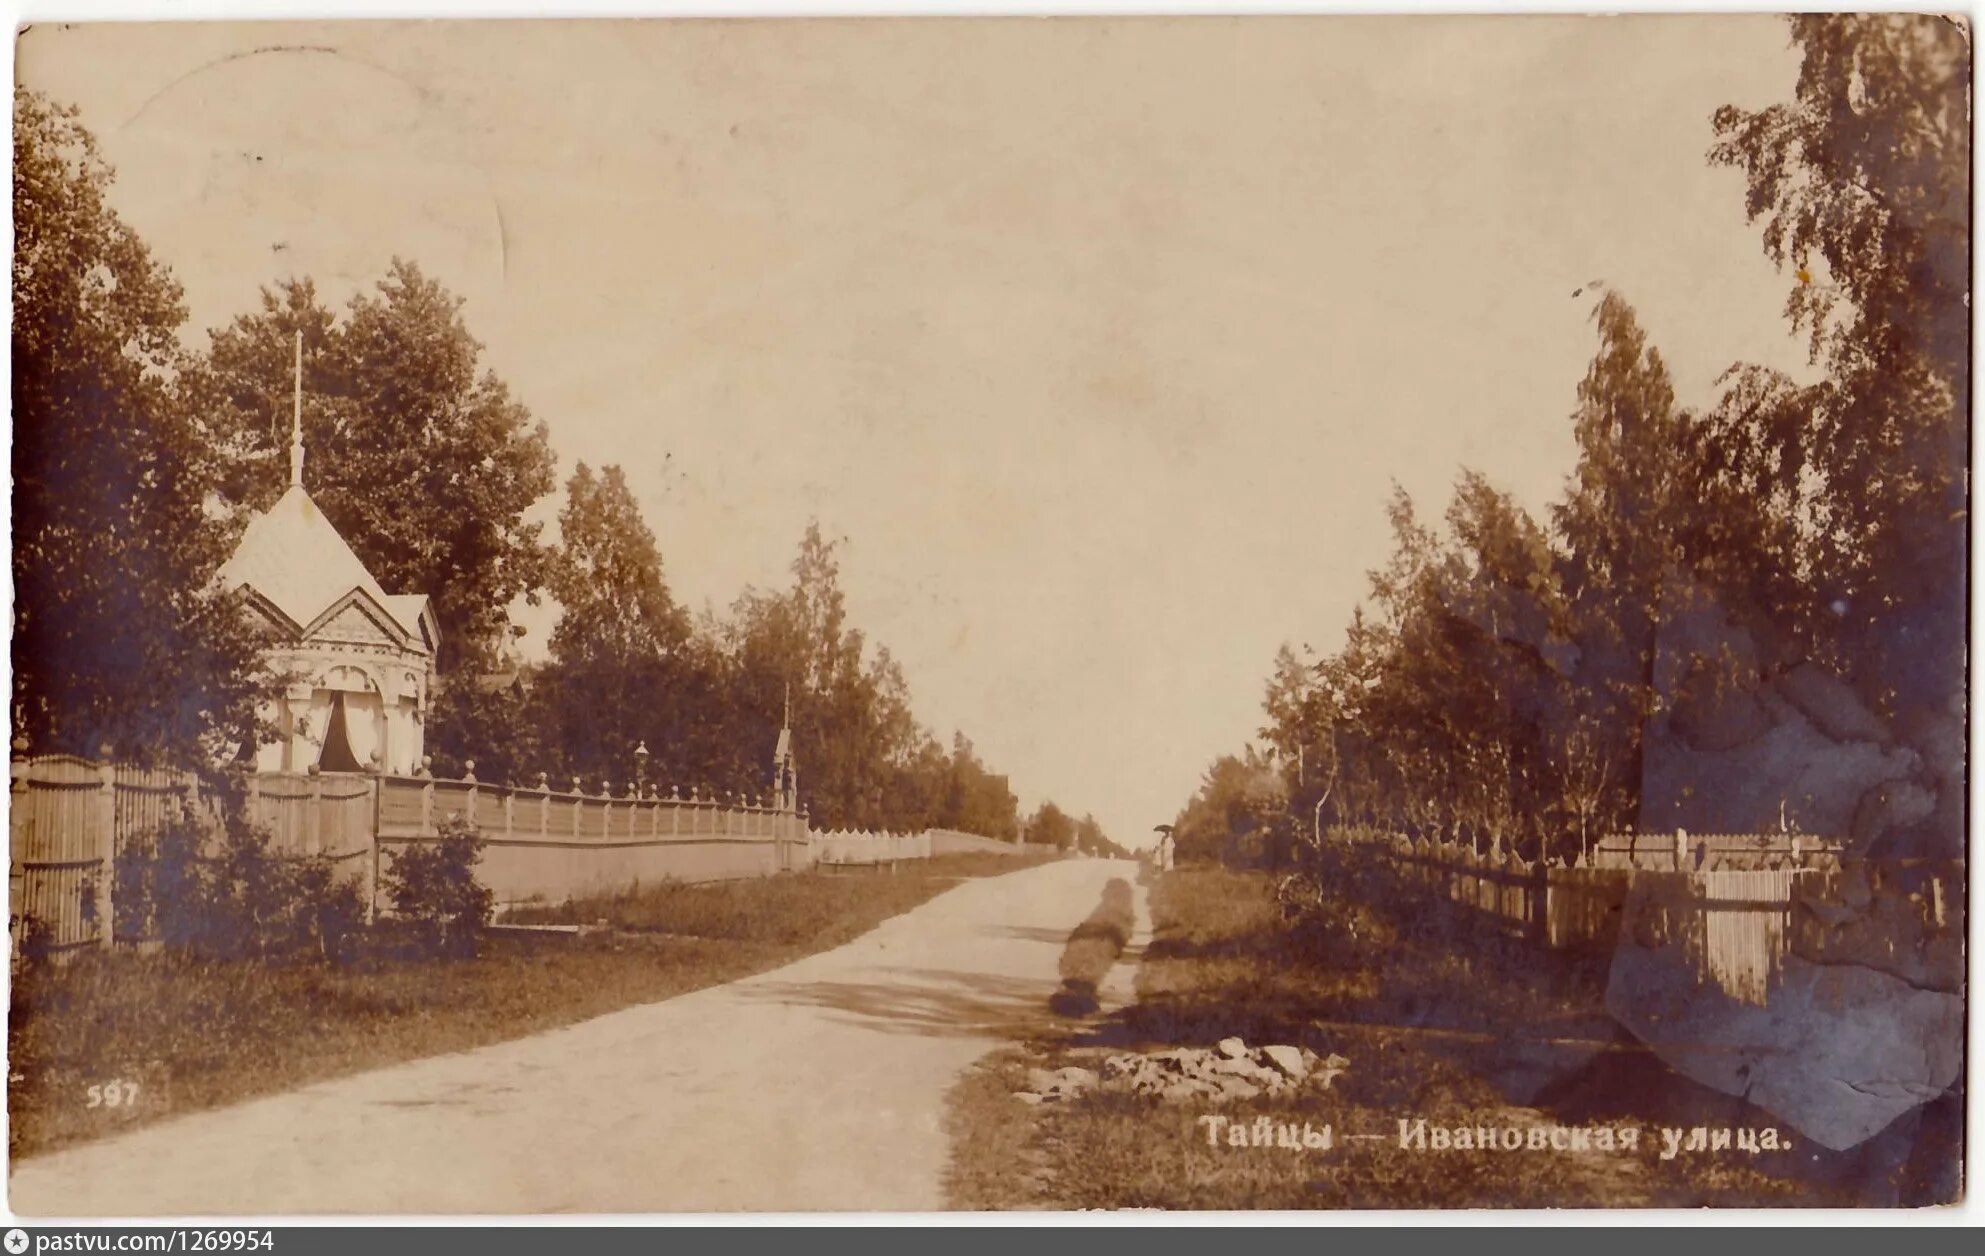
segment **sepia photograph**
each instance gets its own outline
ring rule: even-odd
[[[44,1251],[104,1223],[177,1225],[178,1251],[287,1251],[292,1221],[873,1214],[1255,1213],[1882,1209],[1951,1215],[1966,1197],[1972,107],[1969,15],[1862,13],[963,15],[23,22],[13,34],[7,1252]]]

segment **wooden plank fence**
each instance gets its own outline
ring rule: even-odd
[[[365,774],[257,774],[246,778],[245,811],[250,822],[265,828],[278,855],[328,857],[359,883],[363,898],[375,911],[381,904],[381,877],[396,851],[440,838],[441,825],[453,815],[474,821],[486,846],[476,874],[502,904],[553,901],[664,880],[697,882],[763,876],[828,864],[893,863],[974,842],[1016,854],[1026,848],[963,834],[813,833],[803,812],[778,807],[772,799],[719,798],[697,792],[586,793],[579,780],[558,791],[542,776],[534,789],[475,781]],[[64,951],[100,944],[113,931],[115,854],[126,842],[190,811],[208,826],[218,826],[217,800],[202,796],[197,774],[55,756],[16,758],[11,763],[10,927],[17,954],[27,920],[37,921],[51,950]]]
[[[811,862],[805,815],[758,801],[648,792],[618,797],[575,790],[519,789],[476,782],[354,774],[257,774],[246,779],[246,818],[269,831],[271,849],[281,855],[326,857],[350,871],[368,904],[379,905],[381,874],[395,851],[440,837],[440,824],[453,814],[475,820],[487,845],[477,872],[501,902],[548,900],[654,880],[698,881],[764,875],[804,868]],[[49,948],[59,953],[102,943],[114,928],[115,855],[127,842],[189,812],[211,827],[219,823],[217,800],[201,796],[198,775],[56,755],[14,759],[10,766],[10,929],[17,955],[28,920],[36,921]]]
[[[1557,948],[1612,948],[1631,910],[1636,941],[1659,945],[1678,943],[1702,980],[1745,1002],[1764,1004],[1795,944],[1799,920],[1818,920],[1824,913],[1797,913],[1799,902],[1836,900],[1845,881],[1837,842],[1801,835],[1719,835],[1698,839],[1682,834],[1606,838],[1588,866],[1536,863],[1458,845],[1380,838],[1380,849],[1411,879],[1478,914],[1489,926]],[[1943,874],[1930,874],[1913,890],[1891,894],[1908,932],[1941,936],[1954,929]]]

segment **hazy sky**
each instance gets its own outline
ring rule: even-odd
[[[1395,478],[1435,515],[1464,464],[1541,510],[1570,468],[1573,390],[1594,347],[1586,282],[1601,278],[1633,300],[1691,403],[1738,357],[1806,372],[1779,311],[1785,290],[1743,219],[1741,177],[1705,164],[1713,108],[1789,98],[1797,64],[1778,19],[1723,17],[166,26],[37,28],[18,47],[21,81],[80,107],[119,175],[113,203],[179,277],[201,330],[255,307],[257,286],[306,274],[337,304],[403,254],[458,292],[489,363],[548,427],[563,464],[620,462],[658,537],[678,597],[725,607],[746,584],[779,585],[809,517],[848,541],[842,570],[852,618],[904,664],[921,717],[944,737],[962,727],[1030,804],[1047,795],[1131,842],[1174,814],[1209,760],[1253,735],[1271,655],[1283,640],[1332,648],[1389,542],[1381,508]]]

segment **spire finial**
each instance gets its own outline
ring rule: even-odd
[[[290,483],[293,488],[301,488],[304,451],[301,424],[301,360],[303,335],[300,329],[295,333],[293,402],[293,426],[290,455]]]
[[[784,707],[783,726],[790,727],[790,682],[788,679],[784,686]]]

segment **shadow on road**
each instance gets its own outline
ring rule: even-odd
[[[1133,892],[1130,883],[1120,877],[1107,882],[1096,910],[1068,936],[1059,964],[1062,986],[1049,1000],[1050,1010],[1063,1017],[1084,1017],[1099,1011],[1097,988],[1127,945],[1135,923]]]
[[[1047,981],[936,969],[902,968],[884,970],[891,979],[867,982],[814,981],[754,984],[741,992],[752,999],[840,1012],[844,1022],[861,1024],[884,1031],[932,1037],[1012,1037],[1038,1020],[1043,999],[1052,991]]]
[[[842,1020],[892,1032],[935,1037],[1018,1037],[1038,1025],[1043,1005],[1058,1015],[1080,1018],[1098,1009],[1097,987],[1124,951],[1135,922],[1132,888],[1125,879],[1109,880],[1094,911],[1071,932],[1020,926],[988,928],[984,934],[1060,946],[1058,987],[1045,980],[932,968],[898,967],[879,971],[877,981],[752,981],[739,992],[750,999],[842,1013]]]

